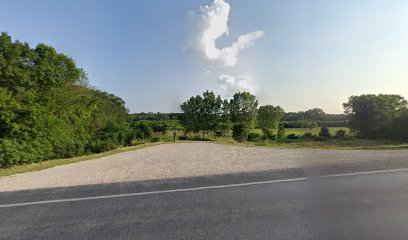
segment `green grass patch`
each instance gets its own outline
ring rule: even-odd
[[[316,128],[285,128],[285,135],[294,134],[299,137],[303,136],[304,134],[308,132],[314,135],[319,135],[320,129],[322,129],[318,127]],[[349,135],[350,135],[349,129],[344,127],[329,127],[330,134],[333,136],[335,135],[338,130],[345,130],[348,136]],[[253,132],[262,134],[262,133],[261,129],[256,129],[251,132]]]

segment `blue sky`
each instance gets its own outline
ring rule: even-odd
[[[208,89],[228,97],[229,90],[249,89],[255,92],[262,104],[280,105],[287,111],[304,110],[318,106],[328,112],[342,113],[342,104],[351,95],[367,93],[396,93],[408,98],[408,0],[362,0],[358,1],[340,0],[336,1],[314,0],[309,1],[295,0],[283,1],[261,0],[226,0],[230,6],[228,18],[228,32],[216,40],[216,48],[221,49],[233,45],[239,36],[262,30],[263,35],[252,39],[251,44],[238,52],[236,64],[230,65],[199,59],[188,51],[190,40],[200,30],[190,17],[193,10],[197,20],[203,13],[199,7],[213,4],[213,0],[149,0],[141,1],[61,0],[57,1],[49,0],[30,1],[26,0],[11,0],[0,3],[0,31],[9,33],[13,38],[30,43],[33,47],[40,42],[48,44],[71,57],[88,72],[90,83],[98,88],[115,94],[123,98],[131,112],[150,111],[172,112],[179,111],[179,104],[190,96],[201,93]],[[225,85],[228,79],[242,84],[226,89]],[[228,76],[224,82],[220,81],[221,76]]]

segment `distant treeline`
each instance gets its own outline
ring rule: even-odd
[[[158,112],[156,113],[150,112],[146,113],[143,112],[139,113],[134,113],[130,114],[131,119],[136,121],[141,120],[159,121],[174,120],[180,120],[181,118],[181,113],[162,113]]]
[[[317,108],[313,108],[306,111],[292,112],[285,113],[282,119],[285,123],[288,128],[305,127],[320,127],[324,126],[329,127],[348,127],[348,116],[345,114],[330,114],[326,113],[321,109]]]
[[[318,108],[314,108],[306,111],[284,113],[284,114],[281,120],[286,128],[309,128],[326,126],[327,127],[348,127],[348,119],[347,115],[343,114],[329,114]],[[130,114],[131,118],[136,121],[143,120],[155,121],[182,120],[182,113],[159,113],[161,112],[153,113],[154,112],[145,113],[136,113]]]

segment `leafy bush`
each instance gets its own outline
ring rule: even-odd
[[[344,138],[346,135],[346,131],[342,129],[341,129],[337,131],[335,135],[336,138]]]
[[[329,129],[326,127],[321,127],[319,134],[320,137],[326,138],[330,138],[331,135]]]
[[[44,44],[40,44],[34,48],[20,42],[12,42],[11,37],[4,33],[0,37],[0,165],[7,166],[17,164],[37,162],[48,159],[72,157],[85,154],[110,150],[130,143],[131,133],[127,120],[128,114],[123,100],[111,94],[89,87],[86,82],[86,73],[77,67],[72,59],[58,52],[53,48]]]
[[[284,123],[280,122],[282,123],[279,123],[277,134],[277,138],[280,139],[284,138],[285,134],[285,130]]]
[[[242,123],[238,123],[233,125],[233,131],[232,136],[235,141],[242,142],[246,139],[248,138],[249,131],[250,129],[248,126],[248,125]]]
[[[312,133],[310,132],[305,132],[303,136],[303,138],[305,138],[310,139],[314,137]]]
[[[322,142],[328,140],[326,138],[319,136],[315,136],[314,139],[316,141]]]
[[[286,138],[291,139],[296,139],[299,137],[295,136],[297,135],[293,133],[286,136],[288,137]]]
[[[160,142],[161,140],[161,138],[157,136],[155,136],[151,138],[150,141],[153,142]]]
[[[258,141],[262,139],[262,135],[258,133],[256,133],[252,132],[248,134],[247,139],[249,141]]]
[[[136,139],[149,139],[154,135],[154,131],[153,130],[146,122],[142,121],[138,122],[137,122],[132,126],[133,130],[133,138]]]
[[[178,135],[178,140],[183,140],[181,141],[185,140],[188,140],[188,136],[186,135],[180,135],[179,137]]]
[[[275,134],[269,134],[269,136],[264,135],[262,136],[262,140],[273,141],[277,139],[277,135]]]
[[[131,145],[134,146],[135,146],[147,143],[146,140],[142,139],[135,139],[131,141]]]

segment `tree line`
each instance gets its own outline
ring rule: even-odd
[[[263,138],[271,140],[282,137],[283,128],[298,127],[314,127],[318,124],[312,121],[320,121],[320,124],[338,122],[336,121],[344,122],[349,127],[356,137],[371,139],[382,139],[408,140],[408,115],[407,102],[402,96],[398,95],[388,94],[351,96],[348,102],[343,104],[345,110],[345,114],[327,114],[322,110],[317,108],[302,112],[285,114],[284,110],[279,106],[267,105],[258,107],[258,102],[255,96],[248,92],[237,92],[231,100],[224,99],[207,90],[201,95],[193,96],[181,105],[181,121],[186,132],[203,133],[215,132],[220,135],[225,135],[226,132],[232,131],[233,138],[238,141],[242,141],[246,139],[251,129],[255,127],[260,128],[264,134]],[[325,132],[328,125],[321,125]],[[343,131],[338,135],[344,135]],[[325,136],[328,134],[321,134]]]
[[[32,49],[28,44],[13,40],[5,32],[0,35],[0,166],[34,162],[49,159],[70,157],[105,151],[128,144],[133,135],[128,119],[128,111],[125,107],[125,102],[119,97],[88,86],[85,72],[76,66],[72,59],[58,52],[53,48],[44,44],[40,44]]]
[[[182,113],[181,122],[184,127],[186,133],[191,132],[197,133],[202,132],[203,136],[210,132],[215,132],[220,135],[224,135],[232,130],[233,138],[238,141],[242,141],[246,139],[250,130],[257,126],[262,130],[266,138],[274,138],[274,131],[278,126],[284,112],[282,108],[278,106],[267,105],[258,107],[258,101],[255,96],[248,92],[241,92],[235,93],[231,100],[227,100],[215,95],[214,92],[207,91],[200,95],[194,96],[186,101],[180,106]]]
[[[264,140],[284,137],[284,128],[297,121],[299,125],[305,126],[315,121],[345,121],[356,136],[362,138],[386,138],[408,141],[408,118],[407,101],[400,95],[369,95],[353,96],[344,104],[345,114],[334,115],[325,113],[320,109],[312,109],[304,112],[286,113],[280,106],[266,105],[260,107],[255,96],[248,92],[238,92],[230,99],[223,99],[208,90],[201,95],[194,96],[180,105],[181,113],[151,113],[129,114],[122,99],[114,95],[91,87],[88,83],[85,71],[77,66],[71,58],[44,44],[39,44],[33,49],[26,43],[14,41],[4,32],[0,36],[0,166],[36,162],[48,159],[65,158],[111,150],[121,146],[133,145],[135,141],[154,140],[153,133],[163,134],[169,130],[183,128],[186,133],[190,132],[207,134],[212,132],[219,136],[225,135],[231,132],[235,140],[240,141],[246,140],[251,129],[256,128],[262,129]]]

